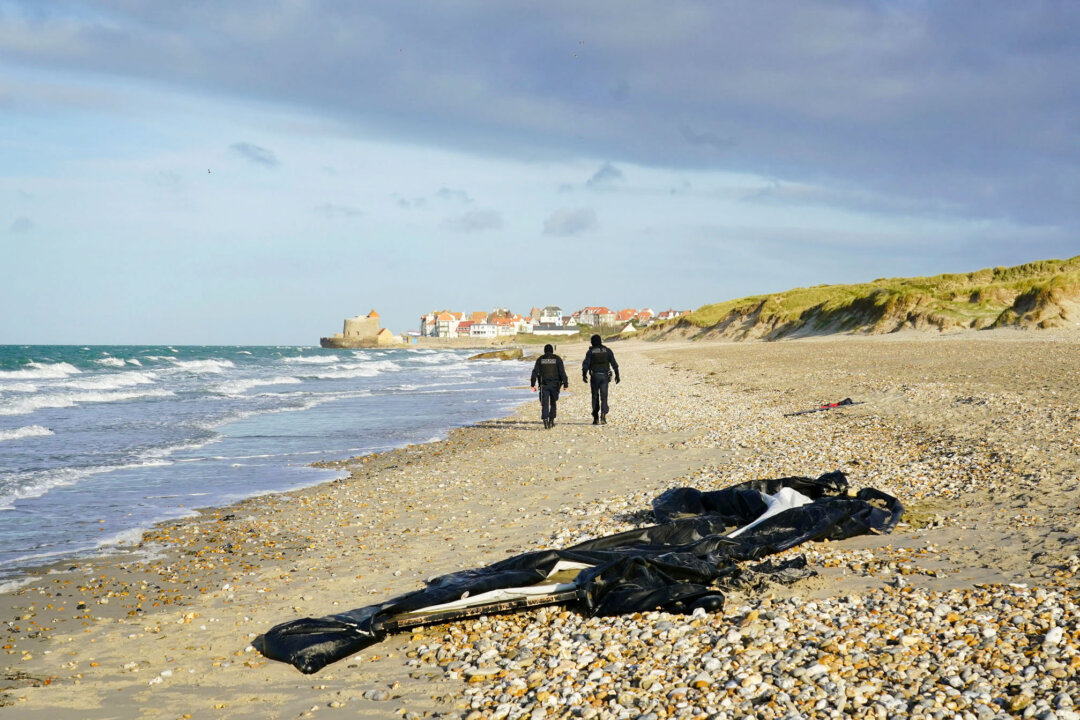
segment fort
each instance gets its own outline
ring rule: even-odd
[[[344,320],[343,331],[332,336],[320,338],[320,345],[325,348],[365,348],[391,346],[401,344],[401,340],[388,329],[380,328],[380,321],[378,313],[373,309],[367,316],[360,315]]]

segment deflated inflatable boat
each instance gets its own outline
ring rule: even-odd
[[[377,604],[321,618],[305,618],[277,625],[254,643],[265,656],[288,663],[309,674],[384,639],[388,633],[411,627],[550,604],[572,605],[587,614],[606,616],[654,610],[676,613],[719,609],[723,603],[722,587],[730,587],[758,574],[785,581],[809,575],[802,557],[780,564],[763,562],[749,568],[738,563],[758,560],[811,540],[838,540],[862,534],[890,532],[899,521],[904,509],[894,497],[870,488],[849,496],[846,477],[839,471],[816,478],[795,477],[747,482],[709,493],[685,487],[665,492],[653,501],[653,515],[659,524],[585,542],[569,548],[525,553],[485,567],[436,577],[425,588]]]

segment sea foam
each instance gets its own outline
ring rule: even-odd
[[[81,403],[104,403],[125,401],[139,398],[175,396],[175,393],[165,390],[152,389],[141,391],[132,390],[115,392],[97,391],[89,391],[40,395],[31,396],[0,405],[0,415],[18,415],[29,414],[41,409],[73,407]]]
[[[34,383],[22,382],[16,382],[14,383],[7,383],[0,385],[0,391],[30,393],[37,392],[40,386]]]
[[[88,390],[109,390],[154,383],[154,377],[142,372],[132,371],[120,373],[112,373],[101,375],[85,376],[62,383],[60,387]]]
[[[320,379],[341,379],[365,377],[374,377],[386,372],[400,370],[401,366],[390,360],[377,360],[360,363],[345,363],[314,374],[313,376]]]
[[[0,371],[0,379],[11,379],[16,380],[62,378],[74,374],[82,373],[78,368],[66,362],[54,363],[42,363],[32,362],[18,370],[8,371]]]
[[[281,376],[270,378],[263,378],[239,379],[223,383],[213,388],[213,391],[226,395],[234,396],[243,394],[254,387],[274,385],[284,385],[301,384],[302,382],[299,378],[288,376]]]
[[[108,466],[96,466],[81,468],[62,468],[18,473],[3,479],[4,486],[0,493],[0,510],[13,510],[15,501],[44,496],[54,488],[72,485],[90,476],[116,471],[170,465],[170,461],[158,460],[148,460],[150,461]]]
[[[223,373],[226,369],[235,367],[234,363],[228,360],[214,359],[207,359],[203,360],[174,360],[174,366],[178,369],[188,372],[195,373]]]
[[[10,430],[0,430],[0,441],[16,440],[26,438],[48,436],[56,434],[51,430],[39,425],[32,425]]]
[[[342,359],[335,355],[329,355],[325,356],[304,356],[283,358],[283,361],[287,363],[325,364],[330,364],[338,362]]]

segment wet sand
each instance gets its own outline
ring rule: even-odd
[[[611,425],[590,425],[587,388],[573,372],[555,429],[544,431],[535,402],[510,417],[455,431],[446,441],[339,463],[351,477],[323,486],[255,499],[153,529],[138,550],[155,553],[154,559],[108,558],[53,569],[0,600],[5,659],[1,711],[31,718],[414,716],[481,717],[704,717],[741,712],[730,698],[761,690],[778,708],[812,717],[823,711],[810,689],[803,698],[764,670],[677,660],[673,643],[654,630],[665,624],[716,639],[763,613],[790,619],[771,633],[803,633],[803,602],[838,603],[856,595],[881,618],[925,597],[963,609],[968,598],[994,591],[1003,614],[1037,588],[1051,588],[1061,608],[1074,601],[1080,490],[1080,332],[997,332],[730,344],[615,343],[624,381],[612,390]],[[255,636],[279,622],[367,605],[421,586],[424,579],[541,547],[555,547],[648,523],[649,502],[659,491],[685,484],[709,490],[750,478],[819,474],[838,468],[855,487],[872,486],[899,496],[910,512],[895,534],[798,548],[821,575],[795,586],[731,596],[724,612],[704,619],[654,614],[598,620],[547,610],[436,627],[394,637],[310,677],[261,656],[250,645]],[[1004,710],[1008,698],[1047,693],[1058,716],[1067,718],[1075,692],[1076,622],[1051,618],[1063,635],[1040,667],[1056,684],[1051,690],[1027,690],[1022,668],[1016,681],[973,675],[970,684],[988,683],[986,708],[1019,713],[1038,702]],[[888,713],[920,677],[898,679],[878,667],[877,694],[859,689],[854,706]],[[627,658],[585,672],[558,669],[569,627],[580,658],[615,644]],[[847,397],[860,405],[793,417],[789,413]],[[646,683],[641,672],[648,663],[681,671]],[[897,644],[907,652],[935,652],[914,642]],[[579,362],[576,350],[565,358],[573,371]],[[896,620],[924,628],[933,620]],[[779,635],[760,641],[780,647]]]

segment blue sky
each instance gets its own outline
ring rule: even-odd
[[[250,0],[162,3],[139,0],[0,2],[0,343],[314,343],[350,316],[376,308],[392,331],[414,329],[422,312],[547,305],[682,308],[791,287],[960,271],[1080,254],[1080,4],[1064,2],[561,2],[374,3]]]

